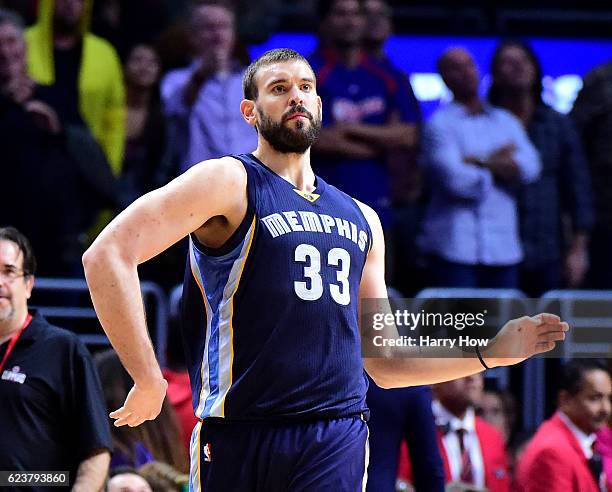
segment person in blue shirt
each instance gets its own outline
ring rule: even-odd
[[[167,117],[170,148],[179,174],[202,160],[219,157],[232,152],[246,152],[256,144],[256,135],[242,119],[236,109],[242,98],[241,84],[245,68],[235,55],[237,39],[234,10],[226,3],[213,0],[191,2],[187,12],[190,40],[196,56],[189,66],[171,71],[162,79],[160,90],[164,113]]]
[[[423,141],[424,166],[431,193],[423,224],[422,247],[429,255],[429,281],[432,285],[444,287],[472,287],[513,288],[518,286],[518,267],[523,257],[523,250],[520,242],[516,193],[521,186],[533,182],[538,178],[541,167],[539,154],[530,141],[520,121],[508,111],[491,106],[479,97],[479,74],[471,55],[463,48],[450,48],[438,60],[438,70],[454,97],[453,101],[436,112],[425,126]]]
[[[367,23],[362,42],[363,49],[387,72],[393,75],[399,84],[404,118],[404,122],[410,126],[412,133],[412,145],[407,145],[402,148],[388,149],[386,153],[386,161],[389,169],[391,201],[393,212],[392,225],[388,231],[388,280],[391,285],[405,296],[413,296],[424,287],[424,268],[417,242],[424,210],[425,198],[423,191],[422,169],[418,161],[418,157],[422,120],[421,109],[413,91],[408,75],[389,58],[385,50],[385,45],[393,30],[392,9],[385,0],[366,0],[362,3]],[[412,52],[402,55],[409,59],[415,56]]]
[[[366,19],[359,0],[336,0],[329,2],[320,2],[321,33],[319,47],[308,59],[317,77],[319,94],[326,109],[323,114],[323,129],[314,150],[314,168],[332,184],[339,187],[375,209],[381,218],[384,229],[392,224],[391,199],[391,187],[388,157],[391,152],[413,148],[417,139],[415,124],[418,120],[418,113],[414,107],[414,99],[406,96],[405,77],[399,77],[397,72],[380,63],[366,53],[361,46]]]

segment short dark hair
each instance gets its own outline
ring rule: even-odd
[[[586,373],[595,370],[601,370],[609,373],[609,369],[604,361],[600,359],[573,359],[568,362],[562,367],[560,383],[559,384],[559,390],[565,390],[571,395],[576,395],[581,389],[584,377]]]
[[[36,261],[32,247],[27,237],[14,227],[9,226],[0,228],[0,240],[9,241],[15,243],[23,254],[23,271],[26,276],[33,276],[36,271]]]
[[[265,66],[280,62],[293,61],[299,60],[305,63],[311,70],[314,75],[314,71],[305,57],[293,50],[286,48],[278,48],[266,52],[251,63],[246,70],[243,79],[243,90],[245,99],[256,100],[258,96],[258,91],[255,78],[259,69]]]

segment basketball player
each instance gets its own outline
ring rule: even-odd
[[[314,175],[310,165],[310,148],[320,130],[322,109],[313,72],[306,60],[293,50],[279,49],[266,52],[247,69],[244,80],[245,98],[239,106],[245,120],[258,131],[258,147],[252,154],[231,156],[200,163],[167,185],[140,198],[107,226],[83,257],[86,275],[99,319],[135,383],[123,407],[111,413],[116,425],[135,426],[158,415],[167,388],[147,333],[136,266],[158,254],[188,234],[191,241],[183,291],[183,332],[198,423],[191,439],[191,491],[362,490],[366,477],[367,447],[366,371],[384,388],[441,382],[484,370],[478,358],[451,359],[387,358],[361,360],[358,304],[362,298],[387,298],[384,280],[384,243],[380,222],[374,212]],[[551,349],[568,327],[552,314],[508,322],[497,336],[496,348],[518,343],[530,354]],[[500,359],[502,350],[483,352],[487,366],[515,363],[517,359]]]

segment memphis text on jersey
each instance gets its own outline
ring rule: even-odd
[[[368,240],[368,235],[365,230],[360,229],[352,222],[325,214],[319,214],[314,212],[304,211],[287,211],[280,213],[274,213],[260,219],[272,236],[274,238],[293,232],[313,232],[325,234],[336,234],[350,240],[356,244],[363,253],[366,249]]]

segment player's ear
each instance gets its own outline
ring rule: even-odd
[[[320,96],[317,96],[317,103],[319,114],[319,119],[322,120],[322,101]]]
[[[247,99],[243,99],[240,105],[240,110],[242,114],[245,121],[251,126],[255,126],[256,122],[256,113],[255,102],[251,100]]]

